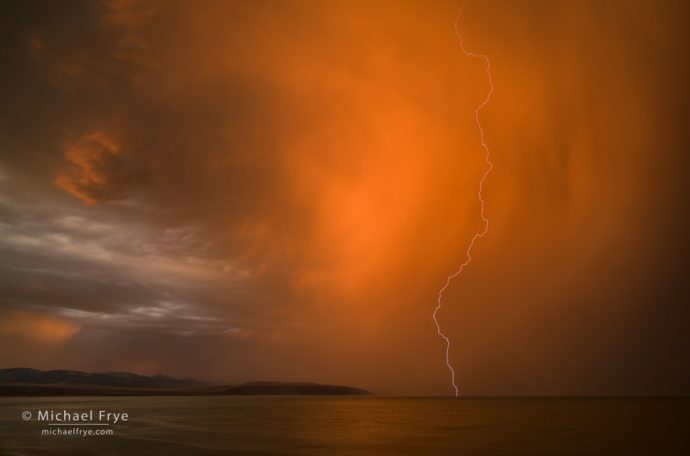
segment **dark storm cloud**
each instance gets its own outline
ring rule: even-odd
[[[238,322],[246,323],[251,316],[240,307],[251,293],[246,284],[246,274],[227,263],[208,256],[208,247],[194,226],[160,229],[135,223],[115,222],[92,212],[56,205],[42,207],[4,197],[0,201],[0,212],[4,215],[0,227],[0,248],[3,254],[0,270],[1,307],[6,311],[29,310],[67,317],[87,327],[121,330],[158,330],[188,334],[209,333],[226,333],[236,328]],[[233,318],[219,313],[220,297],[224,294],[234,297],[237,311]],[[214,285],[221,277],[223,286]]]
[[[243,151],[251,148],[253,155],[265,154],[270,135],[266,135],[269,119],[262,111],[269,102],[265,90],[244,76],[226,82],[197,80],[194,75],[199,62],[171,64],[169,28],[180,13],[172,3],[161,10],[144,7],[138,2],[114,2],[73,2],[61,6],[27,2],[5,2],[3,16],[13,20],[3,30],[1,57],[9,71],[2,73],[0,89],[3,102],[0,111],[4,141],[22,148],[22,152],[6,153],[5,159],[15,166],[41,166],[46,173],[61,169],[68,173],[75,164],[67,155],[70,148],[83,145],[94,132],[114,144],[125,159],[111,160],[113,154],[102,154],[100,175],[114,191],[95,191],[92,199],[101,201],[122,197],[123,190],[136,191],[147,186],[183,199],[180,211],[189,210],[194,198],[202,208],[207,200],[188,193],[197,189],[203,196],[206,182],[197,179],[200,172],[213,171],[209,185],[217,185],[219,179],[238,183],[235,189],[241,189],[262,170],[255,167],[248,174],[241,164]],[[179,69],[180,85],[191,96],[169,97],[171,88],[160,84],[160,77]],[[225,163],[212,162],[211,158],[220,152],[227,152]],[[234,202],[242,202],[241,195]]]
[[[483,165],[473,111],[488,87],[481,62],[462,56],[453,31],[456,2],[171,2],[114,0],[101,2],[2,2],[0,9],[0,296],[2,363],[133,371],[211,377],[244,375],[355,383],[383,391],[444,393],[448,387],[441,346],[430,319],[439,283],[462,260],[477,219],[476,182]],[[686,137],[680,138],[687,115],[687,39],[682,4],[563,2],[468,2],[460,25],[469,48],[491,56],[496,92],[480,115],[496,165],[485,186],[491,231],[478,245],[472,268],[449,291],[441,320],[455,344],[450,355],[468,392],[677,391],[689,375],[672,355],[687,348],[687,270]],[[639,380],[644,370],[665,372],[649,383]],[[29,332],[42,335],[27,342]]]
[[[2,72],[0,118],[5,146],[3,160],[14,175],[5,184],[43,187],[50,181],[84,203],[94,205],[112,202],[120,205],[84,210],[66,202],[34,210],[36,201],[26,197],[21,204],[6,198],[2,207],[5,257],[3,280],[6,305],[74,310],[70,316],[96,324],[100,319],[121,327],[164,327],[176,314],[216,312],[230,301],[240,315],[258,311],[247,309],[247,297],[256,293],[241,283],[250,281],[241,264],[228,265],[220,248],[238,249],[231,224],[256,210],[272,181],[265,166],[248,166],[242,154],[250,150],[255,157],[267,153],[271,140],[265,133],[268,117],[259,112],[268,95],[243,78],[207,84],[189,77],[181,82],[193,96],[172,98],[156,89],[164,67],[171,23],[176,20],[175,5],[114,2],[76,2],[61,6],[27,2],[4,3],[5,16],[13,19],[3,30],[2,57],[11,72]],[[223,214],[219,222],[228,233],[209,235],[209,221],[219,212]],[[213,325],[189,317],[184,324],[193,328]],[[138,225],[119,220],[112,222],[120,216],[146,220]],[[221,279],[205,277],[209,268],[227,276]],[[186,304],[164,304],[178,299]]]
[[[71,134],[80,134],[93,122],[97,123],[103,119],[104,107],[111,109],[117,106],[115,97],[103,95],[103,91],[123,92],[127,85],[121,70],[104,57],[111,53],[113,38],[102,27],[99,18],[101,9],[98,2],[72,2],[63,5],[35,2],[2,2],[3,23],[0,53],[4,66],[11,70],[2,72],[0,90],[2,101],[0,109],[0,121],[3,127],[3,140],[18,143],[24,147],[21,156],[5,151],[4,158],[26,164],[29,160],[41,158],[33,163],[41,168],[47,163],[52,166],[61,154],[60,147]]]

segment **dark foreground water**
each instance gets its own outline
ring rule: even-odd
[[[97,397],[93,398],[0,398],[0,455],[7,455],[234,455],[490,455],[651,455],[690,454],[690,399],[667,398],[577,398],[469,399],[360,397],[139,397],[117,398]],[[81,424],[40,420],[39,412],[61,412],[93,413]],[[97,415],[102,411],[129,414],[128,421],[106,426],[107,421]],[[42,435],[46,431],[56,433],[61,432],[112,431],[112,435]]]

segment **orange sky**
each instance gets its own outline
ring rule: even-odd
[[[174,3],[121,0],[60,8],[36,2],[8,12],[2,55],[13,74],[4,76],[0,114],[0,251],[6,260],[0,265],[0,312],[7,321],[0,328],[2,367],[72,368],[87,370],[123,370],[225,380],[301,380],[350,384],[392,394],[452,394],[432,316],[438,289],[463,260],[468,241],[481,226],[476,190],[485,165],[473,111],[489,90],[481,60],[463,56],[454,29],[458,2],[265,2],[257,5],[216,1]],[[490,230],[476,245],[471,266],[447,291],[439,320],[452,342],[451,356],[463,394],[653,393],[687,391],[687,285],[682,272],[687,259],[685,181],[687,138],[683,136],[687,67],[677,56],[687,55],[686,18],[677,4],[469,1],[458,24],[468,49],[490,56],[496,92],[481,114],[495,168],[484,186]]]

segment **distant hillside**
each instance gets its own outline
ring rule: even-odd
[[[235,385],[215,385],[208,387],[199,389],[207,394],[216,395],[364,395],[371,394],[370,392],[362,389],[352,387],[336,385],[327,385],[312,383],[269,382],[252,382]]]
[[[115,372],[111,373],[89,373],[65,370],[43,371],[25,368],[0,369],[0,396],[123,396],[222,395],[363,395],[372,393],[365,390],[346,386],[309,383],[271,382],[253,382],[234,385],[212,384],[189,379],[176,379],[161,375],[149,377],[130,373]]]
[[[204,385],[203,382],[187,379],[174,379],[160,374],[152,377],[123,372],[89,373],[79,371],[61,370],[42,371],[28,368],[11,368],[9,369],[0,369],[0,385],[15,384],[58,385],[62,384],[75,385],[132,388],[189,388]]]

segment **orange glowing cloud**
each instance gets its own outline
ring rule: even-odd
[[[464,55],[454,28],[459,2],[176,2],[113,0],[100,3],[93,18],[84,13],[56,15],[56,28],[21,31],[33,76],[7,79],[5,87],[23,86],[1,109],[9,120],[26,104],[25,93],[43,93],[34,75],[43,73],[53,94],[32,107],[16,143],[46,155],[8,157],[3,188],[20,187],[12,167],[32,178],[25,188],[54,180],[54,192],[71,194],[74,200],[35,215],[12,200],[1,212],[26,223],[5,227],[0,239],[10,260],[0,265],[0,285],[52,274],[41,308],[77,320],[84,328],[69,346],[92,349],[90,326],[135,369],[160,369],[197,377],[200,367],[213,378],[240,375],[350,383],[387,393],[452,392],[432,315],[440,286],[464,262],[471,236],[483,228],[477,191],[486,164],[474,113],[489,89],[483,61]],[[489,55],[496,90],[480,115],[495,167],[483,187],[490,230],[473,251],[472,265],[444,293],[440,322],[453,343],[450,353],[463,391],[480,394],[581,391],[584,379],[603,386],[599,369],[612,359],[631,358],[607,379],[646,378],[668,343],[647,325],[653,313],[683,322],[686,298],[684,272],[686,229],[677,228],[685,213],[687,145],[673,131],[685,123],[685,71],[672,55],[684,55],[686,29],[675,9],[619,1],[604,9],[591,2],[555,1],[526,4],[468,1],[458,24],[468,50]],[[38,332],[44,340],[66,340],[79,329],[64,320],[14,316],[0,326],[2,335]],[[37,297],[9,289],[7,302],[37,310]],[[81,71],[59,85],[50,80],[74,67]],[[640,358],[627,345],[635,340],[648,352]],[[141,344],[139,337],[161,338],[156,344]],[[70,284],[61,273],[69,267]]]
[[[56,185],[89,205],[96,204],[108,187],[108,177],[105,169],[109,161],[120,154],[120,147],[111,137],[100,131],[94,131],[84,135],[75,142],[67,147],[65,151],[65,159],[72,165],[70,171],[58,175],[54,181]]]
[[[0,322],[0,337],[20,338],[26,340],[34,341],[42,343],[51,344],[64,342],[70,339],[80,331],[81,327],[77,324],[65,319],[58,317],[49,315],[26,312],[12,311],[5,315]]]

